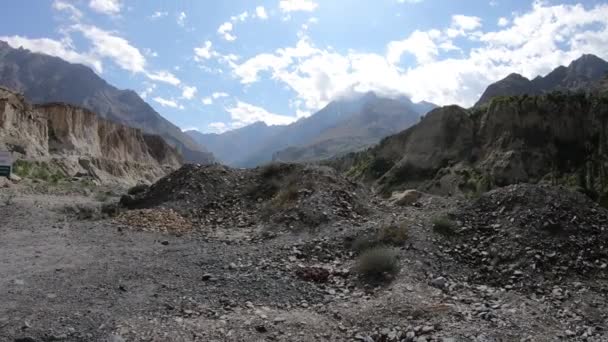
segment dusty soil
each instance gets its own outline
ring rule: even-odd
[[[143,229],[120,219],[89,215],[74,215],[74,208],[100,208],[100,198],[94,194],[84,195],[39,193],[15,186],[0,191],[0,274],[0,341],[402,341],[608,341],[606,300],[607,288],[604,277],[583,276],[545,284],[543,291],[533,291],[493,276],[490,280],[476,276],[482,268],[461,250],[456,255],[450,245],[478,237],[466,228],[477,229],[472,216],[477,210],[501,211],[490,206],[493,196],[471,210],[471,199],[425,196],[414,206],[396,207],[375,198],[365,201],[369,211],[356,219],[334,214],[311,229],[289,229],[293,222],[270,221],[244,225],[219,223],[215,220],[189,220],[190,230]],[[401,270],[392,281],[379,285],[368,285],[353,272],[356,257],[346,241],[394,222],[408,226],[408,239],[404,246],[397,248]],[[433,229],[433,219],[449,214],[463,217],[454,236],[441,235]],[[8,190],[17,195],[6,200]]]

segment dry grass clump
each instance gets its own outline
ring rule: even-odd
[[[432,221],[433,227],[433,231],[439,234],[446,236],[451,236],[456,234],[457,228],[456,223],[447,217],[441,216],[442,217],[437,217]]]
[[[387,247],[374,247],[363,252],[359,257],[357,261],[356,270],[359,275],[366,280],[376,282],[384,281],[392,279],[400,270],[400,266],[398,260],[396,251]]]

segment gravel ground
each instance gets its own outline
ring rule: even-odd
[[[490,285],[473,276],[480,268],[455,258],[448,239],[433,230],[433,219],[453,211],[469,202],[461,199],[424,196],[416,206],[394,207],[379,201],[365,218],[353,223],[352,219],[331,221],[313,230],[291,230],[269,224],[240,227],[231,225],[195,226],[190,232],[177,234],[134,229],[113,219],[80,219],[64,208],[100,206],[94,196],[36,194],[13,187],[17,197],[0,205],[0,341],[386,341],[608,341],[606,329],[606,286],[601,279],[587,278],[539,293],[503,286],[494,279]],[[392,282],[378,286],[367,285],[352,272],[356,257],[344,242],[391,222],[399,222],[408,227],[408,240],[398,251],[401,270]],[[301,270],[315,267],[327,270],[327,281],[319,283],[303,279]]]

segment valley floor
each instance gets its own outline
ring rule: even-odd
[[[469,282],[475,271],[451,258],[443,238],[432,231],[432,218],[452,210],[458,203],[459,199],[425,196],[419,206],[395,207],[381,201],[368,217],[359,221],[337,221],[322,226],[314,232],[287,232],[274,227],[226,227],[213,229],[201,227],[180,235],[138,231],[109,218],[81,219],[69,214],[65,207],[97,205],[94,196],[27,193],[14,187],[0,192],[17,191],[17,196],[0,204],[0,341],[382,341],[608,341],[606,294],[606,283],[599,280],[570,284],[565,280],[562,290],[548,289],[549,295]],[[401,271],[391,283],[376,287],[364,284],[351,272],[355,259],[343,242],[350,237],[384,223],[393,221],[407,224],[409,237],[406,244],[398,249]],[[327,282],[317,283],[298,276],[305,267],[322,267],[329,271]]]

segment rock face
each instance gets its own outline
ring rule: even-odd
[[[59,103],[36,105],[29,105],[21,95],[0,87],[0,148],[9,150],[21,158],[40,161],[48,161],[58,164],[67,176],[84,173],[103,181],[118,181],[126,183],[132,183],[143,180],[151,181],[164,175],[167,171],[179,167],[183,158],[159,136],[147,134],[138,129],[117,124],[100,118],[88,110],[70,105]]]
[[[538,95],[554,91],[574,91],[587,90],[593,86],[596,82],[606,76],[608,72],[608,62],[605,61],[593,55],[583,55],[582,57],[572,62],[568,67],[560,66],[544,77],[539,76],[532,80],[530,80],[518,74],[511,74],[504,79],[489,86],[475,106],[478,106],[489,103],[491,99],[499,96],[530,95]]]
[[[608,112],[608,96],[604,95],[552,93],[540,96],[505,97],[494,99],[488,106],[468,110],[455,106],[444,107],[431,112],[418,124],[407,130],[383,140],[379,145],[364,152],[347,156],[334,163],[351,176],[376,183],[378,189],[388,195],[394,190],[417,188],[436,193],[446,193],[487,190],[492,187],[524,182],[540,182],[563,183],[584,188],[598,195],[606,193],[606,159]]]
[[[31,52],[24,49],[14,49],[4,42],[0,41],[0,85],[22,93],[32,103],[39,104],[51,102],[61,102],[85,108],[112,122],[140,129],[147,133],[159,135],[178,150],[188,161],[203,163],[209,163],[214,161],[213,155],[199,145],[177,127],[165,119],[137,95],[133,90],[120,90],[112,86],[98,76],[89,68],[82,65],[69,63],[59,58]]]

